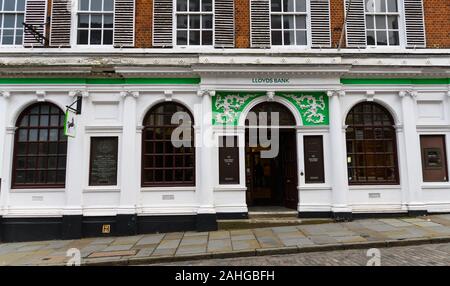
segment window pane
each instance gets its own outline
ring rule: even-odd
[[[15,4],[16,4],[14,0],[7,0],[5,1],[4,2],[4,11],[15,11]]]
[[[296,29],[306,29],[306,16],[300,16],[298,15],[294,18],[296,18]]]
[[[385,16],[377,16],[375,17],[376,23],[376,29],[386,29],[386,20]]]
[[[281,16],[277,15],[272,15],[271,18],[271,28],[274,29],[281,29]]]
[[[189,0],[189,11],[200,11],[200,0]]]
[[[294,37],[294,31],[284,31],[284,45],[293,45],[295,44]]]
[[[24,11],[25,9],[25,0],[17,0],[17,11]]]
[[[296,11],[299,12],[306,12],[306,0],[296,0]]]
[[[41,129],[39,132],[39,141],[48,141],[48,130],[46,129]]]
[[[391,29],[398,29],[398,17],[396,16],[388,16],[387,21],[388,19],[388,28]]]
[[[24,19],[24,15],[22,14],[18,14],[17,16],[16,23],[16,27],[18,28],[22,28],[23,26]]]
[[[93,11],[102,11],[102,0],[91,0],[90,7],[92,12]]]
[[[92,45],[96,45],[101,44],[101,30],[91,30],[90,39],[90,44]]]
[[[104,28],[111,29],[113,28],[113,15],[111,14],[107,15],[104,15],[104,24],[103,22]]]
[[[387,10],[390,12],[398,12],[397,1],[398,0],[387,0]]]
[[[88,28],[89,26],[89,15],[87,14],[80,14],[78,18],[78,27],[81,28]]]
[[[199,29],[200,27],[200,16],[198,15],[190,15],[189,18],[189,25],[190,29]]]
[[[378,12],[386,12],[386,5],[385,0],[374,0],[375,2],[375,11]]]
[[[399,45],[399,35],[398,31],[390,31],[389,34],[389,45]]]
[[[200,43],[200,31],[190,31],[189,34],[189,44],[192,45],[199,45]]]
[[[294,29],[294,16],[286,15],[284,16],[283,17],[283,28],[286,29]]]
[[[280,31],[272,31],[271,36],[272,34],[272,45],[282,45],[282,32]]]
[[[113,0],[104,0],[104,6],[103,10],[106,11],[112,11],[114,10],[113,5],[114,7],[113,2]]]
[[[113,30],[104,30],[103,35],[103,44],[106,45],[112,45],[113,41]]]
[[[203,31],[202,34],[202,45],[212,45],[212,31]]]
[[[88,11],[89,9],[89,0],[78,0],[80,1],[79,4],[79,10],[84,11]]]
[[[375,45],[375,35],[374,31],[367,31],[367,45]]]
[[[93,14],[92,13],[90,22],[91,28],[102,28],[102,15],[98,14]]]
[[[10,45],[14,44],[14,31],[12,30],[3,30],[2,40],[2,44],[6,45]]]
[[[283,12],[294,12],[294,0],[283,0]]]
[[[189,0],[177,0],[177,11],[187,11],[187,1]]]
[[[86,30],[79,30],[78,32],[78,36],[77,43],[80,44],[88,44],[88,31]]]
[[[366,28],[369,29],[374,29],[374,16],[368,15],[366,17]]]
[[[296,38],[297,42],[296,45],[307,45],[307,35],[306,31],[297,31],[296,34],[297,40]]]
[[[202,0],[202,11],[212,11],[212,0]]]
[[[10,14],[5,14],[4,16],[4,20],[3,27],[6,28],[14,28],[15,26],[15,16]]]
[[[177,45],[187,45],[187,31],[183,30],[184,31],[177,31]]]
[[[187,26],[188,17],[185,15],[178,15],[177,18],[177,28],[185,28],[186,30]]]
[[[387,45],[387,36],[385,31],[377,31],[376,35],[377,37],[377,45]]]
[[[271,0],[271,11],[274,12],[281,12],[281,0]]]
[[[212,29],[212,15],[206,15],[202,16],[202,28],[211,29]]]

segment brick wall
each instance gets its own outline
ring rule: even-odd
[[[344,21],[344,7],[343,0],[330,0],[330,4],[331,24],[332,46],[332,48],[338,47],[341,35],[342,26]],[[345,37],[344,40],[341,47],[345,47]]]
[[[153,4],[153,0],[137,0],[136,3],[135,26],[136,24],[135,33],[135,46],[138,48],[148,48],[152,46],[152,26]]]
[[[450,48],[450,0],[424,0],[425,20],[426,31],[427,47],[430,48]]]
[[[235,34],[236,48],[250,48],[250,15],[249,0],[235,0]]]

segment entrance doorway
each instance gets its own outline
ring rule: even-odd
[[[297,209],[298,200],[297,179],[297,156],[295,124],[295,119],[289,110],[281,104],[273,102],[265,102],[256,106],[250,111],[259,119],[261,114],[267,117],[267,124],[272,128],[276,128],[278,132],[273,132],[274,129],[267,129],[267,138],[273,142],[277,138],[272,138],[272,134],[278,134],[279,140],[278,154],[269,158],[263,158],[264,151],[268,151],[270,147],[262,147],[259,140],[250,140],[250,136],[259,135],[262,128],[259,121],[256,126],[249,124],[249,120],[246,120],[246,166],[247,205],[250,206],[279,206],[293,209]],[[271,112],[278,112],[279,116],[279,121],[277,126],[273,126],[271,120]]]

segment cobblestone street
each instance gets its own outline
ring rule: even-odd
[[[256,257],[217,259],[213,259],[162,264],[158,265],[187,266],[187,265],[194,266],[365,266],[371,257],[367,257],[367,250],[343,250],[341,251],[335,251],[278,255]],[[412,246],[385,248],[380,249],[381,259],[381,266],[446,266],[450,265],[450,243],[444,244],[436,244]]]

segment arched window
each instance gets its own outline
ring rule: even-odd
[[[189,111],[185,107],[180,104],[172,102],[167,102],[156,105],[148,112],[143,123],[144,127],[142,137],[142,187],[159,186],[195,186],[195,157],[194,134],[193,126],[194,122],[193,117]]]
[[[349,183],[354,185],[363,184],[371,185],[388,184],[399,184],[396,141],[396,133],[392,116],[386,109],[377,103],[369,102],[363,102],[353,107],[346,119],[346,125],[348,125],[346,130],[347,156]]]
[[[280,103],[276,102],[263,102],[253,107],[247,115],[245,122],[246,126],[251,126],[258,125],[256,126],[264,125],[287,126],[291,127],[296,126],[296,122],[294,117],[289,109]],[[272,122],[272,114],[278,114],[278,122]],[[265,119],[265,122],[259,122],[260,119]]]
[[[14,154],[13,165],[12,188],[61,188],[65,187],[66,170],[67,140],[64,134],[64,115],[63,111],[53,104],[47,103],[38,103],[30,106],[21,113],[16,123]]]

